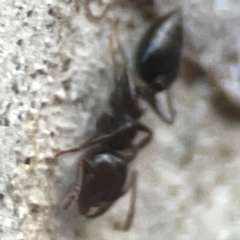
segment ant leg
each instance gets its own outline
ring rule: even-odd
[[[110,143],[116,139],[118,139],[119,135],[123,135],[128,133],[129,131],[133,131],[135,128],[136,132],[138,130],[146,131],[146,127],[142,127],[144,126],[138,121],[134,121],[127,123],[123,126],[118,128],[112,132],[101,136],[99,137],[93,138],[85,142],[82,146],[82,148],[89,147],[96,144],[101,144],[102,146],[102,151],[106,151],[107,149],[109,152],[109,149],[107,148],[108,143]],[[106,147],[104,147],[105,145]],[[145,130],[142,130],[143,129]]]
[[[170,113],[171,118],[170,116],[171,121],[170,123],[171,125],[174,121],[176,116],[176,111],[173,101],[173,94],[171,88],[169,88],[165,91],[167,91],[167,100]]]
[[[63,211],[67,210],[71,205],[71,204],[77,200],[81,191],[83,183],[83,179],[84,173],[83,171],[85,162],[84,160],[80,160],[78,165],[78,169],[75,182],[66,195],[64,199],[61,204],[63,206],[61,207]]]
[[[90,144],[89,146],[89,142],[91,142],[91,138],[90,140],[84,141],[82,144],[81,143],[79,147],[69,149],[58,152],[53,158],[54,161],[60,156],[64,154],[71,153],[83,150],[84,148],[88,148],[90,146],[94,144]]]
[[[84,5],[87,13],[87,17],[88,16],[90,20],[94,21],[98,21],[102,19],[105,16],[109,9],[112,5],[112,3],[110,3],[108,4],[100,15],[95,15],[91,12],[90,7],[89,8],[90,2],[92,0],[85,0],[85,1]],[[102,3],[102,0],[96,0],[99,2],[97,3]]]
[[[135,144],[137,145],[133,147],[138,150],[146,146],[152,138],[152,133],[151,129],[150,129],[145,125],[139,122],[138,129],[139,131],[143,131],[143,132],[147,133],[147,136],[141,140],[138,144]]]
[[[123,134],[126,133],[134,128],[137,130],[143,131],[149,134],[148,135],[148,136],[141,141],[137,146],[136,148],[138,149],[142,148],[150,141],[152,137],[152,133],[150,129],[144,125],[137,121],[133,121],[133,122],[127,124],[122,127],[120,127],[111,133],[98,137],[90,139],[86,141],[78,147],[62,151],[56,154],[54,158],[55,159],[64,154],[78,151],[82,150],[96,144],[98,144],[98,149],[100,144],[103,145],[107,145],[106,143],[113,141],[114,141],[114,139],[118,138],[119,134]],[[104,149],[104,148],[105,147],[101,146],[103,152]],[[133,153],[133,157],[134,156],[137,154]]]
[[[134,132],[141,131],[146,132],[148,135],[143,139],[137,145],[132,148],[136,149],[140,149],[142,148],[151,140],[152,136],[152,132],[149,128],[138,121],[134,121],[124,125],[123,127],[120,127],[112,132],[96,138],[91,139],[83,144],[82,147],[82,148],[89,147],[96,144],[101,144],[102,151],[109,151],[108,147],[108,143],[114,142],[119,136],[126,134],[130,131],[136,131]],[[133,156],[135,156],[135,153],[133,153]]]
[[[65,150],[59,152],[53,157],[54,161],[60,156],[67,153],[71,153],[79,151],[83,149],[84,149],[85,143],[84,145],[85,141],[82,145],[81,143],[79,147],[78,147]]]
[[[167,101],[170,114],[170,116],[167,116],[161,108],[159,107],[155,98],[155,93],[151,88],[145,87],[137,87],[137,92],[139,96],[148,102],[148,103],[151,107],[157,114],[162,120],[169,124],[173,124],[176,114],[175,110],[173,106],[171,94],[170,93],[168,88],[167,93]]]
[[[85,148],[87,148],[95,144],[110,140],[111,140],[111,135],[113,134],[108,134],[104,135],[100,137],[92,139],[90,139],[84,142],[78,147],[65,150],[58,152],[53,158],[54,161],[60,156],[64,154],[71,153],[83,150]]]
[[[130,176],[129,179],[124,187],[122,194],[122,195],[126,193],[130,188],[132,188],[132,192],[130,202],[130,204],[127,216],[125,222],[123,226],[123,230],[126,231],[131,227],[135,213],[136,200],[137,188],[137,171],[133,171]]]

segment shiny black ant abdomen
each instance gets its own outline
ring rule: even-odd
[[[145,86],[139,87],[137,89],[138,94],[147,101],[156,113],[164,120],[171,124],[174,120],[175,114],[172,106],[170,96],[169,99],[169,106],[171,109],[172,115],[169,119],[160,108],[157,103],[155,98],[155,94],[161,91],[168,89],[169,87],[175,79],[179,70],[181,58],[181,51],[183,39],[183,34],[181,13],[178,11],[174,11],[161,18],[157,19],[152,26],[151,25],[140,42],[136,52],[135,64],[138,75],[145,84]]]

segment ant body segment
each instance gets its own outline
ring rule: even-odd
[[[154,24],[149,28],[140,42],[136,52],[135,64],[138,74],[146,85],[141,87],[137,87],[137,91],[140,97],[147,101],[152,108],[158,115],[161,118],[168,123],[173,123],[175,116],[175,111],[172,105],[169,89],[168,89],[176,77],[180,66],[183,37],[182,20],[180,11],[174,11],[156,20]],[[168,103],[171,114],[170,118],[165,115],[158,105],[155,98],[155,94],[166,89],[168,90]]]

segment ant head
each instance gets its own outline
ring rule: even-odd
[[[93,207],[97,207],[105,203],[109,203],[114,201],[120,196],[127,177],[127,166],[126,162],[122,159],[114,155],[107,153],[109,154],[100,154],[96,155],[93,159],[89,160],[84,160],[83,168],[84,176],[82,189],[79,196],[79,210],[81,214],[85,215],[89,214],[89,210]]]

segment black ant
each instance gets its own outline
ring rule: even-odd
[[[113,113],[103,113],[98,119],[96,125],[96,133],[88,140],[77,149],[73,149],[62,152],[59,154],[87,148],[86,152],[80,160],[79,163],[76,180],[73,186],[66,196],[63,202],[63,210],[68,209],[72,202],[78,199],[78,206],[80,214],[84,215],[88,218],[93,218],[102,214],[120,197],[132,187],[132,195],[129,213],[124,228],[125,230],[129,228],[131,224],[135,207],[136,185],[136,181],[137,173],[134,171],[128,174],[128,164],[134,158],[138,151],[144,147],[152,138],[152,133],[150,129],[139,121],[142,112],[138,105],[138,100],[134,85],[128,76],[125,64],[123,68],[119,73],[115,65],[114,72],[115,88],[110,97],[109,104]],[[133,142],[138,132],[143,132],[147,134],[136,143]],[[113,42],[110,38],[110,44],[114,63],[117,53],[113,53]],[[123,51],[119,46],[121,58],[124,59]],[[96,211],[92,211],[94,207]]]
[[[163,90],[169,86],[175,77],[179,66],[179,58],[181,43],[175,42],[177,38],[181,42],[179,23],[175,20],[180,18],[177,13],[173,13],[158,21],[158,25],[154,26],[140,46],[137,56],[144,58],[144,53],[148,57],[146,66],[144,61],[138,60],[138,70],[142,65],[143,69],[140,74],[147,84],[146,86],[136,88],[127,73],[127,69],[125,64],[120,71],[114,66],[114,73],[115,88],[108,101],[112,111],[111,113],[103,113],[98,119],[96,125],[96,131],[93,136],[79,147],[57,153],[56,158],[62,154],[87,149],[83,156],[79,161],[75,183],[67,194],[62,205],[63,210],[67,210],[74,201],[78,200],[79,213],[89,218],[94,218],[106,212],[113,203],[132,187],[132,195],[130,205],[130,209],[124,227],[126,231],[130,226],[134,215],[137,179],[137,172],[128,173],[128,165],[134,158],[140,149],[142,149],[152,139],[152,132],[146,125],[142,124],[139,120],[143,113],[138,104],[138,97],[139,95],[148,101],[161,117],[165,118],[155,104],[155,100],[154,95],[159,91]],[[113,39],[110,37],[110,47],[112,54],[114,65],[116,65],[116,61],[118,52],[113,50]],[[125,55],[117,36],[117,48],[124,63],[126,62]],[[164,41],[155,41],[164,46],[154,46],[155,32],[163,36]],[[144,132],[145,136],[136,143],[134,141],[138,132]],[[150,52],[151,48],[147,46],[152,46],[156,47],[154,52]],[[160,71],[155,65],[160,64]],[[156,63],[152,62],[155,58]],[[163,60],[168,63],[162,63]],[[168,67],[171,62],[172,66]],[[170,54],[169,58],[166,54]]]
[[[137,92],[140,97],[146,100],[155,112],[166,122],[172,124],[176,115],[172,103],[170,93],[171,92],[167,91],[168,97],[168,102],[171,116],[167,117],[157,103],[155,98],[155,94],[161,91],[168,89],[176,77],[180,66],[181,58],[181,51],[183,39],[182,19],[180,11],[174,11],[156,20],[154,24],[149,28],[140,42],[136,52],[136,57],[135,61],[136,69],[140,78],[144,81],[146,85],[141,87],[137,87]]]

